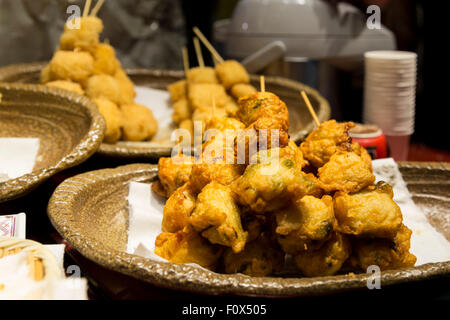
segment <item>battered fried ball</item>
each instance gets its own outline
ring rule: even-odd
[[[207,123],[214,117],[224,117],[228,116],[224,108],[216,108],[213,112],[213,108],[208,108],[210,109],[197,109],[193,111],[192,115],[192,119],[194,122],[197,121],[201,123],[202,127],[202,132],[204,132]]]
[[[234,98],[238,99],[240,98],[248,95],[257,93],[257,89],[253,86],[251,84],[241,83],[236,83],[238,84],[233,85],[231,89],[231,94]]]
[[[163,209],[162,231],[167,232],[172,232],[172,233],[183,230],[187,225],[187,220],[195,206],[196,196],[190,187],[189,183],[185,183],[174,192],[171,195],[168,199]]]
[[[49,86],[55,87],[66,90],[70,91],[83,95],[84,93],[84,91],[81,86],[77,83],[71,81],[63,80],[57,80],[55,81],[47,82],[46,85]]]
[[[338,230],[344,233],[365,237],[393,238],[397,232],[402,222],[402,214],[399,206],[393,200],[393,194],[392,187],[386,183],[380,182],[375,186],[371,186],[357,193],[352,194],[348,194],[344,192],[338,192],[334,195],[335,211],[338,222]]]
[[[191,138],[190,139],[191,145],[195,144],[194,143],[194,124],[192,120],[190,119],[185,119],[180,122],[179,127],[181,129],[187,130],[189,133]]]
[[[305,196],[294,202],[292,206],[284,210],[276,211],[276,229],[277,239],[285,253],[294,254],[314,248],[318,248],[322,243],[331,237],[335,224],[335,220],[333,206],[333,199],[329,196],[325,195],[320,199],[313,196]]]
[[[375,177],[364,161],[355,152],[344,152],[340,151],[331,156],[330,160],[323,166],[318,169],[318,175],[321,188],[327,192],[340,191],[351,193],[357,192],[368,186],[373,184],[375,180]]]
[[[223,256],[223,261],[225,272],[230,274],[233,273],[242,273],[249,276],[262,277],[270,275],[281,270],[284,264],[284,254],[277,245],[266,236],[263,235],[251,242],[246,244],[245,249],[239,253],[235,253],[230,249],[226,249]]]
[[[237,117],[237,114],[240,108],[238,104],[235,101],[235,100],[230,97],[228,97],[228,100],[224,107],[225,110],[227,114],[227,116],[235,118]]]
[[[195,67],[188,70],[186,77],[187,81],[189,85],[196,84],[215,84],[219,83],[214,69],[210,67]]]
[[[126,105],[122,105],[121,109],[123,116],[123,137],[125,141],[139,141],[150,140],[156,133],[158,128],[158,124],[153,115],[152,111],[146,107],[142,105],[136,104],[130,104]]]
[[[115,51],[113,47],[106,43],[99,43],[96,48],[94,52],[94,74],[106,74],[114,76],[116,72],[120,65],[119,61],[116,58]]]
[[[303,275],[310,277],[323,276],[329,276],[333,275],[340,270],[345,261],[347,260],[351,253],[351,244],[345,235],[335,232],[330,239],[326,242],[317,250],[308,250],[300,253],[294,256],[294,262]]]
[[[360,144],[356,142],[352,142],[351,146],[353,151],[362,158],[363,161],[372,172],[372,158],[365,148],[360,145]]]
[[[415,256],[409,252],[410,246],[410,239],[412,232],[406,226],[402,224],[393,240],[381,239],[356,239],[353,244],[353,254],[350,260],[350,264],[353,268],[357,268],[366,271],[369,266],[374,265],[378,266],[382,270],[396,269],[400,268],[413,267],[418,259]]]
[[[189,180],[194,162],[194,158],[191,156],[187,156],[181,153],[175,156],[167,158],[163,157],[159,159],[158,164],[158,174],[159,180],[163,187],[166,193],[165,196],[170,197],[174,191],[185,184]]]
[[[133,103],[135,96],[136,98],[136,93],[134,89],[134,85],[133,83],[125,72],[120,66],[116,71],[114,77],[117,82],[119,86],[120,91],[119,94],[120,104],[129,104]]]
[[[205,186],[213,181],[215,181],[223,185],[229,185],[235,180],[242,175],[243,167],[239,165],[234,164],[220,163],[222,164],[207,163],[203,162],[203,163],[194,164],[192,168],[192,172],[190,177],[190,181],[194,189],[199,193]],[[223,161],[222,159],[219,161]]]
[[[214,181],[205,186],[199,194],[197,200],[195,207],[188,219],[188,221],[196,231],[201,232],[202,236],[208,239],[211,243],[218,244],[232,248],[233,252],[237,253],[243,250],[246,242],[247,234],[242,227],[240,216],[240,211],[233,198],[230,188]]]
[[[229,99],[222,85],[211,83],[196,83],[194,84],[189,84],[188,91],[188,96],[193,110],[200,109],[204,111],[212,109],[214,99],[217,108],[222,108],[228,103]]]
[[[179,100],[174,103],[173,104],[173,110],[172,118],[175,122],[179,124],[181,121],[192,118],[191,117],[191,111],[188,100],[185,98],[180,98]]]
[[[104,98],[109,100],[113,102],[118,105],[121,105],[120,88],[118,83],[115,78],[109,75],[102,74],[100,75],[95,75],[89,78],[87,82],[86,89],[86,93],[91,99],[98,98]]]
[[[167,89],[169,91],[172,103],[174,103],[183,98],[187,98],[187,81],[185,80],[179,80],[169,85]]]
[[[310,133],[300,147],[303,152],[306,159],[310,161],[312,165],[318,168],[322,167],[338,150],[346,150],[351,151],[349,144],[352,140],[348,134],[349,129],[355,126],[353,122],[339,123],[334,120],[330,120],[322,123],[320,125],[317,129]]]
[[[96,17],[92,16],[89,16],[80,18],[80,29],[70,29],[67,23],[65,26],[63,34],[61,35],[60,42],[60,50],[68,50],[70,51],[78,48],[85,51],[93,52],[99,43],[99,36],[103,29],[103,25],[102,20]]]
[[[207,269],[214,270],[221,255],[222,255],[223,249],[216,245],[212,244],[193,230],[188,227],[175,233],[164,232],[158,235],[155,242],[155,254],[173,263],[179,264],[190,263],[195,263]]]
[[[94,60],[90,54],[86,52],[57,51],[50,62],[50,78],[54,80],[67,80],[81,83],[85,83],[94,70]]]
[[[97,105],[99,111],[105,119],[106,125],[106,131],[104,137],[104,142],[109,143],[113,143],[117,142],[120,138],[122,133],[121,134],[122,120],[122,114],[118,106],[114,103],[104,98],[98,98],[93,100]]]
[[[249,75],[246,70],[238,61],[232,60],[227,60],[222,63],[218,64],[215,68],[216,73],[220,81],[227,90],[231,88],[234,85],[240,83],[249,83],[250,79]]]
[[[242,130],[246,127],[245,126],[242,122],[237,119],[230,117],[214,117],[210,119],[206,125],[206,130],[212,129],[216,129],[221,132],[225,132],[227,130],[235,131]]]

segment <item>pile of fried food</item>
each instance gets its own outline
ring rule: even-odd
[[[103,29],[103,23],[98,17],[91,15],[80,18],[80,29],[72,29],[66,24],[65,29],[60,39],[59,47],[50,62],[41,72],[41,83],[86,95],[96,103],[106,122],[106,130],[104,142],[114,143],[121,139],[127,141],[139,141],[150,140],[156,133],[158,125],[151,110],[141,104],[133,103],[136,95],[133,82],[129,78],[116,57],[114,48],[110,45],[99,41],[99,36]]]
[[[201,121],[203,130],[208,122],[213,115],[219,117],[235,117],[239,108],[236,102],[238,98],[258,92],[250,83],[250,77],[246,70],[238,61],[232,60],[228,60],[216,65],[215,68],[209,67],[195,67],[188,70],[186,74],[186,79],[177,81],[168,86],[168,90],[170,94],[173,110],[172,119],[179,127],[189,131],[193,137],[194,121]],[[216,103],[213,111],[212,101]]]
[[[168,198],[163,211],[162,232],[156,239],[155,253],[173,263],[194,263],[214,271],[228,273],[241,273],[252,276],[267,276],[281,271],[288,256],[292,258],[301,275],[310,277],[332,275],[337,273],[365,271],[371,265],[377,265],[382,270],[413,266],[417,258],[409,252],[411,232],[402,222],[402,212],[393,199],[393,191],[391,186],[383,182],[375,183],[370,156],[367,151],[349,137],[348,130],[354,126],[352,122],[340,123],[333,120],[324,122],[306,138],[299,148],[286,134],[289,124],[287,107],[274,93],[258,92],[240,98],[236,117],[212,117],[206,124],[207,129],[217,129],[216,134],[203,144],[202,160],[179,153],[176,157],[159,159],[159,180],[151,185],[154,191]],[[240,139],[239,131],[249,127],[257,133],[263,129],[279,129],[279,148],[257,140],[258,152],[245,155],[243,163],[236,161],[239,140],[251,146],[249,139]]]

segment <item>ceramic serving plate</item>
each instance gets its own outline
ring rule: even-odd
[[[2,96],[0,104],[0,138],[39,138],[40,145],[32,173],[8,180],[0,183],[0,203],[26,194],[50,177],[58,172],[76,165],[90,157],[99,147],[103,138],[105,123],[95,104],[83,96],[63,90],[40,85],[24,84],[0,84],[0,92]]]
[[[265,77],[266,90],[275,93],[286,103],[289,109],[290,124],[289,133],[292,140],[298,142],[314,129],[314,122],[300,95],[299,91],[304,90],[308,95],[320,121],[328,120],[330,116],[330,106],[326,99],[321,96],[317,91],[305,85],[295,81],[277,77]],[[114,144],[109,144],[103,143],[97,152],[106,156],[117,158],[156,158],[170,155],[171,149],[170,137],[171,131],[169,131],[158,134],[158,142],[121,142]],[[171,83],[184,78],[184,71],[146,69],[127,69],[128,74],[134,82],[136,86],[157,89],[166,90],[167,86]],[[39,83],[40,70],[47,64],[41,62],[37,63],[14,65],[8,66],[0,69],[0,82]],[[259,87],[259,80],[258,76],[251,76],[253,86]],[[150,108],[155,105],[152,101],[142,102]],[[171,112],[169,112],[166,118],[170,118]]]
[[[157,178],[157,166],[145,164],[135,164],[112,169],[106,169],[85,173],[66,180],[58,187],[50,200],[48,212],[51,221],[60,234],[67,240],[85,257],[107,268],[165,288],[216,295],[225,294],[266,297],[288,297],[329,294],[353,289],[366,288],[369,274],[344,275],[310,278],[250,277],[240,274],[219,274],[191,266],[157,262],[138,256],[126,253],[128,222],[127,198],[129,181],[150,182]],[[450,238],[450,164],[436,163],[400,163],[400,169],[414,200],[423,210],[432,225],[449,240]],[[381,281],[383,286],[426,279],[437,276],[450,275],[450,262],[427,264],[412,268],[382,272]]]

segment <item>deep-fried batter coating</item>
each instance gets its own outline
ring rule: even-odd
[[[100,75],[95,75],[89,78],[87,82],[86,89],[86,93],[91,99],[96,98],[104,98],[109,100],[113,102],[118,105],[121,105],[120,88],[118,83],[116,79],[109,75],[102,74]]]
[[[368,166],[369,170],[373,171],[372,170],[372,159],[370,155],[365,148],[360,145],[360,144],[356,142],[352,142],[351,147],[352,145],[352,150],[359,156],[361,157],[364,163]]]
[[[250,84],[242,83],[238,83],[234,85],[233,85],[231,89],[231,94],[234,98],[238,99],[245,96],[256,93],[257,91],[257,89],[253,86]]]
[[[221,82],[226,89],[230,89],[234,85],[240,83],[249,83],[250,79],[249,75],[246,70],[238,61],[232,60],[227,60],[215,66],[216,73]]]
[[[224,107],[225,110],[227,114],[227,116],[235,118],[237,117],[237,114],[240,108],[236,101],[233,98],[229,97],[228,96],[228,100]]]
[[[173,119],[175,123],[181,123],[181,121],[192,118],[191,117],[191,108],[190,108],[188,100],[185,98],[180,98],[179,100],[174,103],[173,103],[172,107],[173,107],[172,119]]]
[[[48,64],[41,70],[40,75],[40,83],[45,84],[51,81],[52,79],[50,64]]]
[[[318,247],[332,235],[335,223],[333,204],[333,199],[329,196],[325,195],[320,199],[313,196],[305,196],[297,200],[287,209],[276,212],[276,229],[277,239],[281,246],[284,252],[291,254],[295,254],[299,252]]]
[[[172,103],[176,102],[182,98],[186,98],[187,96],[187,81],[185,80],[179,80],[169,85],[167,89],[169,91]]]
[[[184,229],[187,225],[187,220],[195,206],[196,196],[190,187],[189,183],[185,183],[171,194],[166,203],[163,209],[162,232],[171,232],[173,233]]]
[[[239,165],[233,164],[222,163],[218,164],[201,162],[203,163],[194,164],[191,171],[190,181],[195,191],[199,192],[208,184],[213,181],[219,182],[224,185],[229,185],[235,180],[242,175],[243,167]]]
[[[335,232],[332,237],[332,238],[327,241],[317,250],[308,250],[300,253],[294,256],[294,260],[297,267],[303,275],[310,277],[321,276],[329,276],[333,275],[340,270],[344,262],[347,260],[351,253],[351,244],[345,235]]]
[[[211,83],[197,83],[195,84],[189,84],[188,91],[188,96],[193,110],[197,109],[201,109],[203,111],[212,109],[214,100],[217,108],[222,108],[226,105],[228,101],[228,97],[222,85]]]
[[[258,159],[257,163],[249,164],[246,169],[243,175],[234,182],[231,187],[236,196],[237,201],[242,205],[248,206],[257,213],[273,211],[289,205],[290,194],[288,187],[295,184],[298,175],[301,175],[301,170],[297,163],[298,159],[297,154],[292,152],[290,147],[278,148],[258,152],[255,158]]]
[[[409,252],[410,246],[410,239],[412,232],[406,226],[402,224],[393,240],[381,239],[355,239],[353,246],[353,254],[350,260],[350,264],[353,268],[357,268],[366,271],[369,266],[374,265],[378,266],[381,270],[385,270],[412,267],[416,262],[417,258]]]
[[[386,183],[380,182],[375,186],[371,186],[357,193],[352,194],[348,194],[344,192],[337,192],[334,196],[335,212],[338,223],[338,230],[344,233],[365,237],[393,238],[397,232],[402,222],[402,214],[399,206],[393,200],[393,194],[392,187]]]
[[[226,274],[227,273],[242,273],[249,276],[262,277],[281,271],[284,263],[284,254],[280,249],[277,244],[269,240],[267,236],[262,235],[254,241],[247,243],[243,251],[236,254],[230,249],[226,249],[223,256],[223,261]]]
[[[68,80],[81,83],[85,83],[94,70],[94,60],[90,54],[86,52],[57,51],[50,62],[50,78],[53,80]]]
[[[80,29],[70,29],[66,23],[63,34],[61,35],[60,42],[60,50],[73,50],[77,48],[86,51],[93,52],[99,43],[99,36],[103,29],[103,25],[102,20],[96,17],[92,16],[89,16],[80,18]]]
[[[227,115],[226,110],[223,108],[217,108],[213,111],[212,107],[209,109],[197,109],[193,111],[192,115],[192,119],[195,123],[197,121],[201,123],[202,127],[202,132],[204,132],[206,125],[206,123],[210,121],[212,118],[217,117],[221,118],[222,117],[226,117]]]
[[[206,129],[216,129],[221,132],[225,132],[225,130],[234,130],[232,131],[242,130],[246,127],[245,126],[242,122],[235,118],[229,117],[213,117],[208,121],[206,125]]]
[[[181,153],[177,155],[172,157],[163,157],[159,159],[158,164],[158,175],[159,179],[166,193],[165,197],[169,197],[175,190],[184,185],[189,180],[191,173],[194,160],[193,156],[187,156]]]
[[[96,48],[93,55],[94,57],[94,74],[106,74],[114,76],[120,64],[116,57],[114,48],[110,45],[106,43],[99,43]]]
[[[70,91],[80,94],[84,95],[84,91],[81,86],[77,83],[71,81],[65,80],[54,80],[56,81],[47,82],[46,85]]]
[[[120,104],[129,104],[133,103],[135,96],[136,98],[136,93],[134,89],[134,84],[125,72],[120,66],[119,69],[118,67],[114,76],[119,86],[120,92],[119,98],[120,100]]]
[[[190,263],[195,263],[203,267],[211,270],[215,269],[217,262],[222,254],[223,249],[216,245],[212,244],[193,230],[188,227],[175,233],[164,232],[158,235],[155,242],[155,254],[173,263],[179,264]]]
[[[148,140],[152,138],[157,131],[158,127],[158,124],[153,115],[152,111],[146,107],[142,105],[136,104],[130,104],[128,105],[122,105],[121,109],[123,116],[123,137],[125,141],[139,141]]]
[[[240,216],[240,211],[233,199],[231,189],[227,186],[222,185],[214,181],[205,186],[199,194],[197,200],[195,207],[188,219],[188,221],[196,231],[201,232],[202,236],[208,239],[211,243],[218,244],[232,248],[233,252],[237,253],[243,250],[246,242],[247,234],[242,227]]]
[[[331,156],[330,160],[323,166],[318,169],[318,175],[321,188],[327,192],[342,191],[350,193],[357,192],[366,187],[373,184],[375,180],[375,177],[366,163],[356,153],[351,152],[340,151]]]
[[[333,154],[340,150],[346,150],[350,151],[349,146],[351,139],[347,131],[356,125],[351,122],[340,123],[333,120],[322,122],[319,127],[309,134],[305,141],[299,146],[303,152],[306,159],[310,161],[313,166],[319,168],[329,161],[329,160]]]
[[[179,129],[183,129],[188,131],[190,135],[191,139],[190,137],[191,145],[195,144],[194,143],[194,124],[192,120],[190,119],[184,119],[186,120],[182,120],[179,125]]]
[[[120,138],[122,133],[121,131],[122,123],[122,114],[118,106],[114,103],[104,98],[98,98],[93,100],[97,105],[99,111],[105,119],[106,125],[106,129],[104,137],[104,142],[109,143],[113,143],[117,142]]]
[[[187,81],[189,85],[196,84],[218,84],[219,82],[214,69],[210,67],[195,67],[188,70],[186,77]]]

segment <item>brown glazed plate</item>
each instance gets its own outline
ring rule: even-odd
[[[251,277],[240,274],[220,274],[191,266],[157,262],[135,255],[126,253],[128,222],[127,198],[129,181],[151,183],[157,176],[157,166],[147,164],[134,164],[111,169],[106,169],[84,173],[64,181],[56,190],[49,202],[48,213],[50,220],[59,233],[85,257],[107,268],[162,287],[176,290],[216,295],[228,294],[246,296],[273,297],[290,297],[316,295],[324,295],[349,290],[366,288],[370,274],[341,275],[310,278],[280,277]],[[422,208],[431,224],[450,241],[450,163],[418,163],[406,162],[399,164],[400,170],[417,205]],[[450,261],[438,263],[431,263],[407,269],[384,271],[381,275],[381,285],[386,286],[450,275]]]
[[[104,119],[97,110],[96,105],[85,97],[71,92],[46,86],[29,84],[0,84],[0,91],[2,98],[0,105],[0,137],[19,137],[40,138],[40,145],[33,172],[17,178],[8,180],[0,183],[0,202],[4,202],[26,194],[50,177],[56,173],[79,164],[91,156],[99,147],[103,138],[105,127]]]
[[[298,142],[314,129],[314,122],[306,106],[301,98],[299,91],[304,90],[308,95],[320,121],[328,120],[330,116],[330,107],[328,101],[324,98],[315,90],[301,83],[283,78],[277,77],[265,77],[266,90],[276,93],[287,105],[289,110],[290,124],[289,133],[292,140]],[[171,155],[170,131],[160,136],[162,142],[139,143],[131,142],[121,142],[114,144],[102,143],[98,151],[101,155],[117,158],[157,158]],[[184,71],[145,69],[140,69],[128,69],[126,70],[136,86],[165,90],[169,84],[184,78]],[[40,70],[47,64],[43,62],[36,63],[13,65],[0,68],[0,82],[39,83]],[[259,80],[258,76],[251,76],[251,81],[254,86],[259,87]]]

